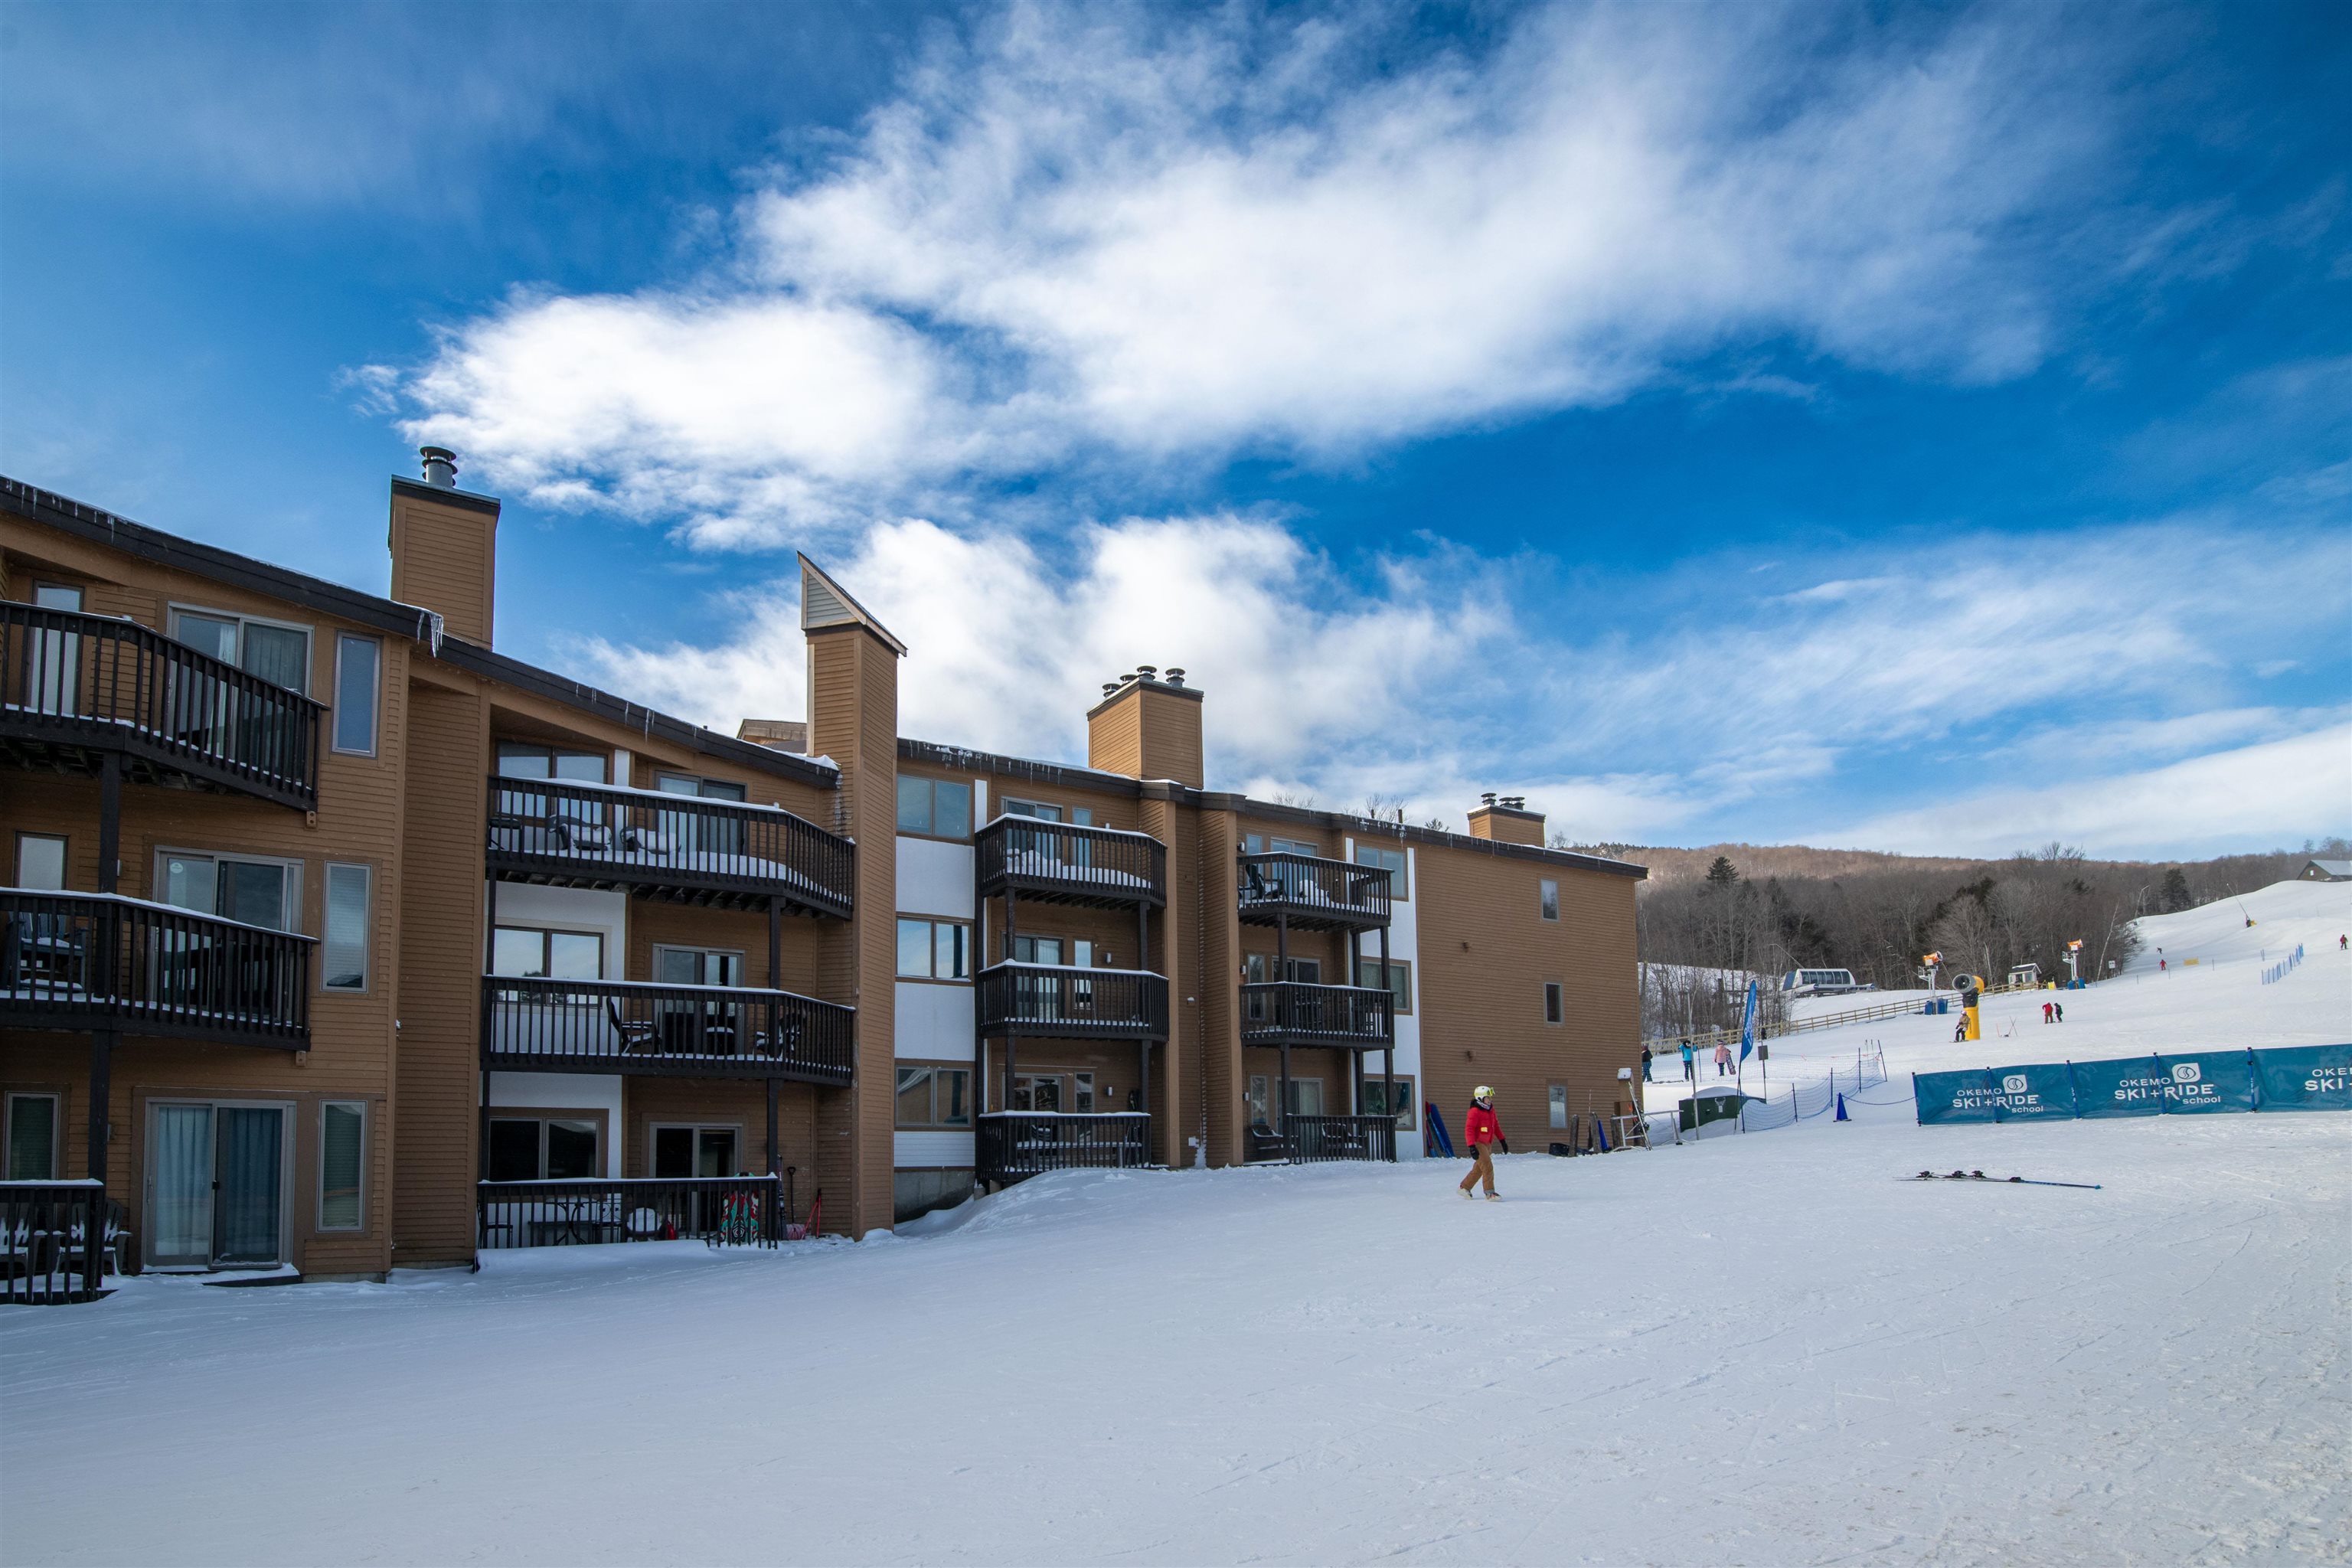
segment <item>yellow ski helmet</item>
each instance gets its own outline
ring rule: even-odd
[[[1474,1100],[1485,1100],[1494,1099],[1495,1091],[1490,1086],[1479,1085],[1474,1091]]]

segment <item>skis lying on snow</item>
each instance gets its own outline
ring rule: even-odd
[[[1957,1170],[1940,1176],[1931,1171],[1923,1171],[1911,1180],[1946,1180],[2044,1185],[2088,1190],[2102,1190],[2100,1184],[2084,1184],[2024,1178],[2017,1176],[2006,1178],[1990,1178],[1979,1170],[1966,1172]]]

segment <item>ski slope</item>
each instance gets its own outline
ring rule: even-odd
[[[1899,1016],[1773,1038],[1769,1062],[1749,1061],[1740,1080],[1753,1093],[1851,1074],[1858,1051],[1882,1048],[1892,1082],[1876,1095],[1904,1093],[1913,1072],[2239,1047],[2333,1044],[2352,1040],[2352,953],[2337,951],[2337,936],[2352,932],[2352,884],[2288,881],[2222,903],[2137,921],[2149,955],[2115,979],[2078,990],[1989,994],[1980,1006],[1983,1039],[1969,1044],[1952,1041],[1958,1015]],[[1649,1110],[1665,1110],[1683,1099],[1678,1061],[1660,1060],[1644,1102]],[[2303,965],[2273,985],[2260,983],[2264,963],[2280,960],[2300,942],[2306,949]],[[2042,1023],[2045,1001],[2063,1007],[2063,1024]],[[1701,1060],[1700,1087],[1717,1082],[1711,1062]],[[2159,973],[2153,954],[2158,942],[2165,946],[2168,967]]]

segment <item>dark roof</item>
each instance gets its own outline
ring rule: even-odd
[[[1584,853],[1480,838],[1474,836],[1340,813],[1255,800],[1237,793],[1196,790],[1171,781],[1139,781],[1121,774],[1043,760],[1024,758],[901,737],[898,742],[899,758],[952,770],[998,774],[1133,797],[1168,798],[1207,809],[1226,810],[1263,818],[1352,832],[1360,837],[1376,837],[1646,879],[1646,868],[1633,863]]]
[[[436,617],[427,611],[154,529],[1,475],[0,502],[37,522],[163,566],[270,596],[394,635],[434,644]],[[443,635],[432,652],[448,665],[690,750],[766,773],[825,787],[838,787],[838,772],[829,765],[727,736],[452,636]],[[394,489],[408,487],[429,500],[496,509],[495,500],[394,478]]]

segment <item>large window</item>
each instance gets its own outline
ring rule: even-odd
[[[370,927],[372,869],[365,865],[330,863],[325,868],[326,920],[322,953],[322,984],[328,989],[363,992],[369,987]]]
[[[58,891],[64,889],[68,839],[61,836],[19,833],[16,839],[15,887],[30,890]]]
[[[1369,845],[1360,842],[1355,846],[1354,858],[1357,864],[1386,869],[1390,872],[1391,891],[1392,899],[1402,900],[1409,898],[1407,880],[1408,856],[1404,848]]]
[[[502,976],[581,980],[602,979],[604,940],[602,933],[501,926],[495,932],[493,950],[493,973]]]
[[[1407,962],[1391,959],[1388,965],[1388,984],[1393,999],[1392,1012],[1397,1015],[1410,1015],[1412,1011],[1412,989],[1411,966]],[[1356,984],[1361,987],[1380,989],[1381,966],[1376,959],[1360,959]]]
[[[174,609],[171,616],[171,634],[176,640],[254,675],[306,696],[309,689],[310,630],[307,626],[268,622],[223,612]]]
[[[699,949],[658,945],[653,948],[654,979],[661,984],[701,986],[740,987],[743,984],[743,954],[738,951]]]
[[[1567,1087],[1559,1084],[1549,1085],[1548,1100],[1549,1114],[1549,1126],[1555,1130],[1565,1130],[1569,1125],[1569,1102]]]
[[[1318,842],[1247,833],[1244,838],[1244,851],[1249,855],[1288,853],[1320,858],[1322,847]]]
[[[167,852],[161,857],[162,901],[198,912],[213,914],[248,924],[283,931],[294,930],[299,914],[299,862],[243,857]]]
[[[58,1095],[47,1093],[13,1093],[5,1096],[6,1179],[14,1181],[51,1181],[58,1178],[60,1148],[60,1102]]]
[[[1538,888],[1539,918],[1549,921],[1557,921],[1559,916],[1559,883],[1553,879],[1539,879]]]
[[[1014,1080],[1013,1110],[1021,1111],[1094,1114],[1097,1110],[1096,1075],[1090,1071],[1064,1074],[1017,1075]]]
[[[1546,982],[1543,988],[1544,1021],[1549,1025],[1560,1025],[1564,1020],[1564,999],[1562,984],[1558,982]]]
[[[501,777],[519,779],[552,779],[595,784],[605,783],[608,760],[604,753],[521,742],[500,742],[498,747],[498,772]]]
[[[366,1113],[364,1102],[329,1102],[322,1104],[320,1143],[320,1178],[318,1226],[322,1231],[361,1229],[363,1222],[362,1203]]]
[[[1404,1074],[1386,1081],[1394,1085],[1394,1117],[1398,1130],[1409,1131],[1416,1128],[1416,1102],[1412,1078]],[[1363,1115],[1379,1116],[1389,1110],[1383,1080],[1370,1077],[1360,1083],[1358,1102]]]
[[[343,633],[338,637],[332,741],[334,751],[373,756],[377,748],[377,726],[382,646],[377,639]]]
[[[1019,816],[1049,823],[1068,822],[1076,826],[1095,826],[1094,811],[1087,807],[1066,808],[1055,804],[1007,798],[1002,801],[1001,816]]]
[[[971,1072],[969,1068],[901,1064],[896,1068],[896,1126],[904,1129],[967,1129],[971,1125]]]
[[[898,975],[902,978],[960,981],[971,979],[971,926],[958,921],[902,917],[898,920]]]
[[[972,791],[970,783],[902,774],[898,779],[898,832],[947,839],[968,839],[971,835]]]
[[[488,1179],[494,1181],[522,1181],[591,1178],[603,1174],[599,1152],[602,1132],[601,1121],[585,1117],[494,1116],[489,1126]]]

